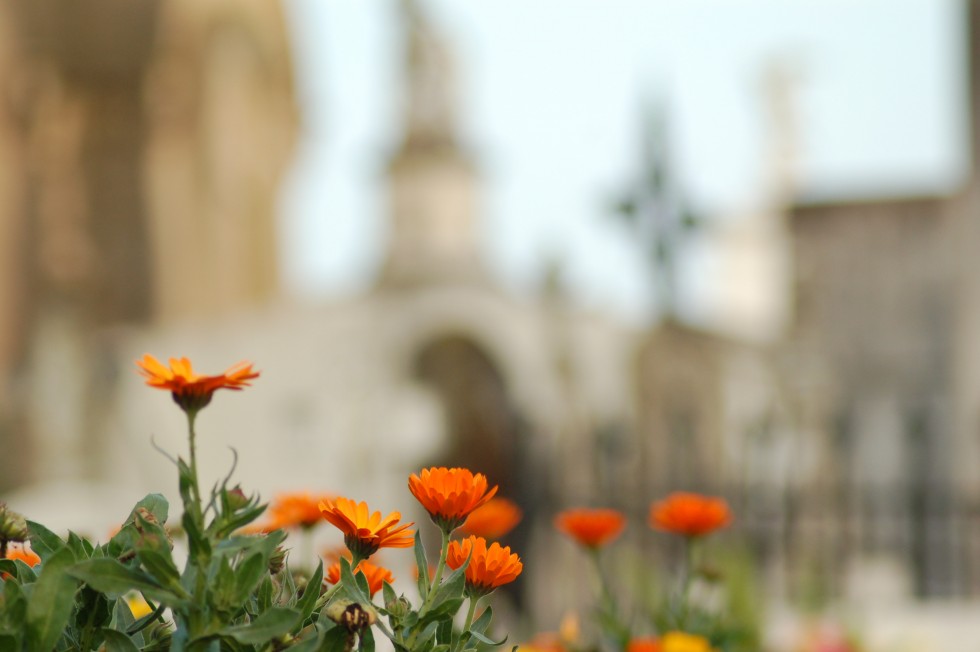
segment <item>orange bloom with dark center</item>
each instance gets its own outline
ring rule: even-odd
[[[496,588],[514,581],[522,573],[523,565],[517,554],[512,553],[510,547],[502,547],[496,542],[488,547],[486,540],[481,537],[471,536],[459,541],[451,541],[447,553],[446,564],[454,570],[459,568],[470,558],[469,564],[464,572],[468,592],[474,596],[483,596]]]
[[[511,531],[519,523],[523,516],[522,510],[511,500],[500,497],[495,497],[471,512],[460,528],[464,534],[484,537],[488,539],[499,539]]]
[[[467,469],[457,468],[434,467],[427,469],[423,469],[419,475],[412,474],[409,478],[409,488],[439,527],[446,531],[451,531],[462,524],[473,511],[491,499],[497,491],[497,486],[488,489],[488,479],[481,473],[473,473]]]
[[[360,562],[354,572],[355,576],[358,571],[363,573],[368,583],[371,598],[383,587],[383,582],[394,583],[394,578],[390,570],[383,567],[372,564],[369,561],[365,560]],[[326,581],[331,584],[337,584],[341,578],[341,563],[338,561],[329,566],[326,573]]]
[[[688,537],[696,537],[708,534],[729,524],[732,518],[728,505],[723,499],[691,493],[676,492],[651,506],[649,519],[652,527]]]
[[[244,361],[233,366],[220,375],[204,376],[195,373],[188,358],[169,358],[169,369],[151,355],[147,354],[136,363],[149,386],[170,391],[175,402],[186,412],[196,412],[209,404],[215,391],[219,389],[239,390],[243,387],[251,385],[248,381],[258,377],[260,372],[253,371],[252,364]]]
[[[330,500],[333,496],[323,495],[313,495],[308,493],[279,494],[269,506],[268,511],[272,529],[287,529],[294,528],[311,529],[324,521],[319,506],[322,501]]]
[[[626,524],[625,516],[621,512],[611,509],[598,509],[576,508],[563,511],[555,517],[554,524],[557,529],[582,545],[591,548],[599,548],[613,541],[620,535]]]
[[[625,652],[662,652],[662,648],[659,639],[652,637],[632,638],[627,645]]]
[[[409,530],[413,523],[398,525],[401,516],[399,512],[393,512],[383,519],[380,512],[370,512],[365,502],[356,503],[346,498],[339,497],[333,500],[322,501],[318,506],[324,518],[343,532],[345,544],[354,556],[360,559],[365,559],[381,548],[389,547],[396,548],[406,548],[414,546],[413,532]]]

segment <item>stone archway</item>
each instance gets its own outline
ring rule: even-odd
[[[529,450],[529,429],[511,397],[506,379],[496,363],[484,349],[471,338],[462,334],[447,334],[431,340],[420,348],[414,358],[412,372],[415,377],[428,385],[436,392],[444,406],[448,444],[438,458],[432,461],[435,465],[460,466],[485,474],[492,483],[500,485],[499,495],[508,497],[518,503],[524,511],[524,521],[503,542],[519,553],[527,551],[532,522],[541,510],[545,480],[542,470],[534,470]],[[508,592],[519,610],[524,603],[522,582],[518,581]]]

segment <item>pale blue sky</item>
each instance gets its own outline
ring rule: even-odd
[[[650,313],[649,275],[631,240],[608,215],[608,205],[636,171],[641,98],[663,98],[671,112],[674,153],[681,181],[691,199],[711,218],[722,219],[753,204],[763,180],[763,127],[762,70],[775,57],[792,57],[801,67],[802,176],[806,189],[828,196],[946,191],[957,184],[965,171],[962,9],[958,0],[431,0],[422,3],[457,53],[460,82],[460,131],[483,169],[485,183],[480,221],[487,262],[502,284],[519,294],[534,291],[547,257],[560,257],[578,303],[633,318]],[[380,174],[398,129],[399,50],[397,3],[390,0],[288,0],[304,125],[296,163],[284,191],[282,209],[287,282],[297,294],[328,296],[356,292],[368,286],[382,255],[386,224]]]

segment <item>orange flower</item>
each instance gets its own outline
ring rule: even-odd
[[[383,582],[394,583],[394,578],[390,570],[383,567],[372,564],[369,561],[365,560],[359,563],[353,573],[362,572],[367,580],[371,598],[383,587]],[[341,563],[338,561],[329,566],[326,573],[326,581],[331,584],[337,584],[341,578]]]
[[[321,502],[319,507],[324,518],[343,532],[345,544],[354,556],[360,559],[365,559],[381,548],[387,547],[398,548],[413,547],[413,532],[408,529],[413,523],[397,526],[401,516],[399,512],[393,512],[383,519],[380,512],[370,513],[366,502],[356,503],[346,498],[338,498]]]
[[[628,644],[625,652],[662,652],[662,648],[659,639],[652,637],[644,637],[631,639]]]
[[[467,469],[459,468],[434,467],[427,469],[423,469],[419,475],[412,474],[409,478],[409,489],[428,512],[435,523],[448,533],[462,524],[470,513],[491,499],[497,491],[497,485],[488,490],[488,482],[486,477],[481,473],[474,474]]]
[[[32,568],[41,562],[40,557],[26,546],[11,546],[7,551],[5,557],[11,560],[20,560]]]
[[[302,493],[279,494],[269,506],[268,511],[272,529],[285,529],[294,528],[311,529],[322,522],[322,517],[319,506],[320,502],[330,500],[331,496],[325,495],[315,496],[307,492]]]
[[[451,541],[448,548],[446,562],[449,567],[455,570],[462,566],[469,557],[470,561],[465,571],[466,585],[470,595],[482,596],[503,585],[514,581],[521,573],[523,565],[517,554],[511,553],[510,547],[502,547],[496,542],[488,547],[486,540],[481,537],[471,536],[459,541]]]
[[[243,387],[251,384],[246,382],[259,376],[259,372],[253,371],[252,364],[244,361],[233,366],[220,375],[204,376],[196,374],[193,370],[190,360],[186,358],[169,358],[169,369],[151,355],[145,354],[143,358],[136,363],[149,386],[171,391],[174,401],[186,412],[196,412],[210,403],[213,393],[219,389],[239,390]]]
[[[553,633],[539,633],[528,643],[518,646],[518,652],[566,652],[566,649],[558,635]]]
[[[696,537],[708,534],[729,524],[732,519],[727,503],[722,499],[691,493],[676,492],[651,506],[649,519],[652,527],[688,537]]]
[[[575,540],[582,545],[591,548],[599,548],[614,540],[620,535],[626,524],[625,516],[621,512],[611,509],[597,509],[577,508],[563,511],[556,516],[554,524],[557,529]]]
[[[495,497],[473,511],[462,525],[461,530],[464,534],[480,536],[490,539],[499,539],[511,531],[520,521],[523,515],[522,510],[511,500],[500,497]]]

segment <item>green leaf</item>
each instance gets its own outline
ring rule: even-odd
[[[350,561],[345,558],[341,558],[340,562],[341,570],[341,584],[344,586],[342,592],[347,594],[350,599],[356,602],[367,604],[371,603],[369,595],[369,591],[362,589],[361,585],[356,580],[351,570]],[[359,573],[362,577],[364,573]]]
[[[319,592],[323,579],[323,564],[321,560],[307,584],[303,594],[296,604],[296,608],[300,611],[302,623],[306,621],[312,613],[319,596]]]
[[[428,609],[424,613],[420,613],[420,618],[427,619],[434,615],[443,615],[447,613],[455,613],[458,609],[463,600],[463,593],[465,586],[465,570],[468,565],[468,560],[454,571],[436,588]]]
[[[347,633],[342,627],[335,627],[325,632],[319,652],[346,652],[347,648]]]
[[[108,558],[92,558],[78,563],[65,570],[68,574],[84,581],[97,590],[107,594],[110,598],[117,598],[132,590],[141,591],[149,598],[172,607],[182,606],[186,594],[181,586],[179,595],[163,587],[151,576],[140,570],[128,568],[116,560]]]
[[[0,625],[4,624],[15,627],[19,632],[26,619],[27,608],[28,602],[23,589],[16,581],[7,581],[3,583],[3,609],[0,613]]]
[[[104,628],[102,632],[105,638],[105,648],[106,652],[139,652],[137,645],[127,636],[121,632],[112,629]]]
[[[136,504],[126,521],[132,521],[140,508],[144,508],[152,514],[161,526],[167,521],[169,512],[169,504],[166,498],[162,494],[154,493],[146,496]]]
[[[72,551],[76,559],[85,559],[91,557],[94,551],[94,548],[90,542],[80,537],[70,530],[67,545]]]
[[[359,644],[358,648],[360,652],[375,652],[375,642],[372,630],[369,626],[359,632]]]
[[[421,598],[423,601],[427,598],[429,586],[429,578],[428,563],[420,532],[417,530],[415,534],[414,543],[414,552],[418,573],[417,578],[418,588]]]
[[[145,570],[161,585],[179,594],[184,590],[180,583],[180,574],[168,552],[164,553],[160,551],[151,549],[137,549],[137,556]]]
[[[269,558],[261,552],[256,552],[249,556],[234,569],[234,589],[232,598],[235,605],[244,603],[264,576],[268,575]]]
[[[491,623],[493,614],[492,607],[488,605],[483,612],[472,624],[470,628],[471,632],[485,633]]]
[[[53,554],[65,546],[65,542],[59,537],[41,524],[27,520],[30,541],[32,550],[44,561]]]
[[[273,607],[249,624],[223,628],[221,633],[231,637],[240,643],[256,645],[260,645],[289,632],[301,622],[300,613],[295,610]]]
[[[469,630],[469,634],[480,642],[486,645],[494,646],[494,647],[502,645],[506,642],[507,638],[506,636],[500,641],[496,642],[479,632],[471,630]]]
[[[263,612],[267,610],[272,606],[274,599],[273,595],[274,589],[272,580],[270,576],[266,575],[259,585],[255,593],[258,612]]]
[[[18,638],[12,634],[0,634],[0,652],[21,652],[22,647]]]
[[[74,554],[65,547],[51,555],[44,563],[43,571],[35,584],[27,609],[27,627],[29,648],[35,650],[52,650],[60,637],[70,616],[74,602],[74,594],[78,584],[77,580],[65,572],[74,562]]]

